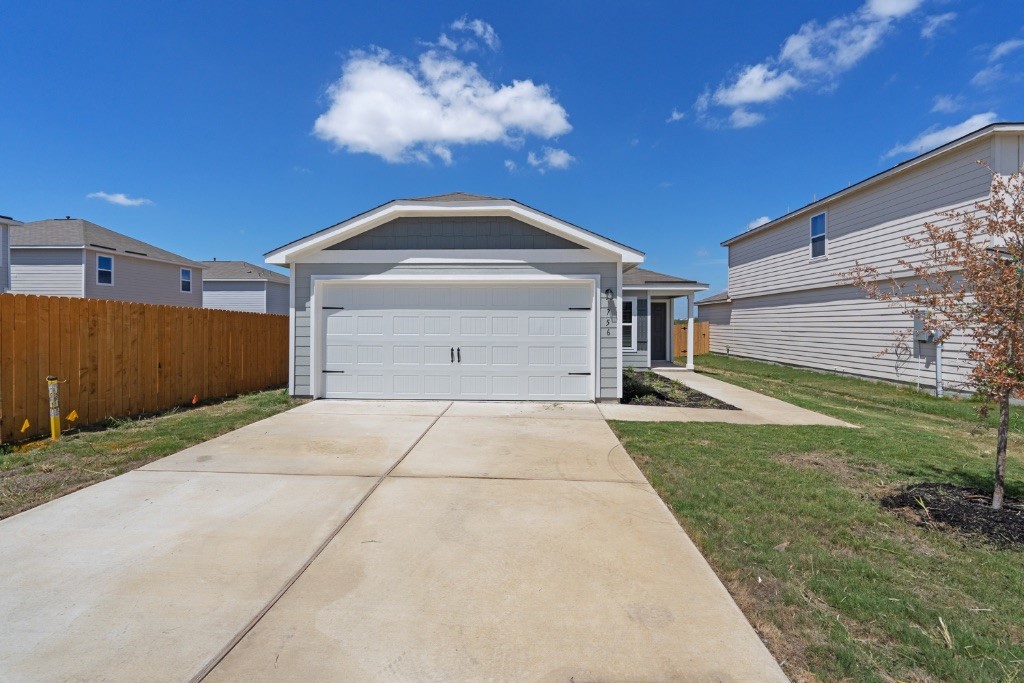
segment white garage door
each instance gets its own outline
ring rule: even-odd
[[[547,284],[328,284],[320,297],[322,322],[323,396],[330,398],[409,398],[486,400],[592,400],[594,393],[594,351],[593,284],[585,283]]]

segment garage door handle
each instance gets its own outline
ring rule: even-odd
[[[458,362],[461,363],[461,347],[457,348],[457,354]]]
[[[592,374],[589,372],[569,372],[568,375],[573,376],[588,376]]]
[[[451,363],[454,363],[455,359],[455,353],[454,348],[453,346],[450,350],[451,358]]]

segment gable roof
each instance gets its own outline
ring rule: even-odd
[[[202,262],[204,266],[203,281],[229,280],[234,281],[244,280],[265,281],[283,284],[289,284],[289,277],[275,271],[243,261],[223,261],[214,260]]]
[[[49,219],[12,226],[10,243],[12,248],[53,247],[82,248],[91,248],[103,252],[117,253],[167,262],[198,269],[204,268],[202,264],[82,219]]]
[[[706,288],[707,284],[696,281],[665,274],[641,268],[635,268],[624,272],[622,278],[622,285],[628,287],[634,287],[648,285],[692,285]]]
[[[395,218],[406,216],[509,216],[587,247],[604,250],[617,254],[624,264],[637,264],[643,261],[644,253],[616,241],[585,229],[509,198],[499,198],[456,192],[419,198],[393,200],[319,231],[288,243],[265,254],[268,263],[279,265],[290,263],[303,253],[317,251],[379,226]]]
[[[443,194],[428,196],[408,198],[404,201],[433,202],[456,202],[479,201],[497,200],[503,198],[460,192],[453,192]]]
[[[730,301],[728,291],[721,291],[705,298],[699,301],[695,302],[698,306],[702,305],[724,303]]]
[[[929,160],[994,133],[1001,132],[1011,132],[1024,133],[1024,122],[997,122],[986,126],[931,150],[914,157],[847,187],[801,207],[769,222],[742,232],[721,242],[721,246],[728,246],[738,241],[772,228],[784,221],[821,208],[826,204],[907,171]]]

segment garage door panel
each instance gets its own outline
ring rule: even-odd
[[[397,335],[417,335],[421,334],[422,322],[421,316],[415,315],[394,315],[392,321],[392,334]]]
[[[328,397],[412,397],[520,400],[587,400],[593,397],[594,334],[593,289],[590,285],[477,285],[443,286],[418,284],[410,285],[383,284],[328,287],[324,300],[345,310],[323,310],[324,370],[324,389]],[[379,290],[373,296],[360,293],[364,288]]]
[[[392,349],[392,362],[396,365],[423,365],[423,348],[419,346],[394,346]]]

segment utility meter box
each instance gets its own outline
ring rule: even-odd
[[[920,317],[915,317],[914,322],[914,341],[930,343],[935,341],[936,335],[935,330],[926,330],[924,327],[924,320]]]

